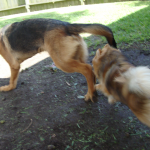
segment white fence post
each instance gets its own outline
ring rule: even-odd
[[[25,3],[27,12],[30,12],[29,0],[25,0]]]
[[[81,4],[81,5],[85,5],[84,0],[80,0]]]

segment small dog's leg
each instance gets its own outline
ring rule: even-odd
[[[96,90],[104,91],[102,89],[102,85],[100,84],[96,84],[95,87]]]
[[[112,95],[110,95],[110,94],[106,88],[106,87],[101,84],[96,84],[95,86],[96,90],[97,90],[101,91],[104,95],[108,97],[108,102],[111,104],[115,103],[116,101]]]
[[[11,70],[11,75],[9,83],[9,85],[4,86],[0,87],[0,91],[9,91],[15,88],[16,88],[18,76],[20,67],[18,69],[10,68]]]

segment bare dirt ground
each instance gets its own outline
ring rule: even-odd
[[[105,96],[98,91],[98,101],[95,103],[89,102],[85,102],[82,97],[87,93],[87,85],[84,76],[78,73],[67,74],[58,69],[56,71],[52,71],[49,66],[52,62],[52,60],[44,54],[39,54],[26,62],[30,65],[30,67],[21,71],[16,89],[9,92],[0,92],[0,150],[48,150],[52,149],[61,150],[150,150],[150,129],[138,121],[138,120],[129,109],[129,108],[121,103],[117,103],[113,105],[109,105]],[[125,49],[121,49],[121,44],[119,47],[127,57],[129,61],[136,65],[149,65],[150,59],[150,42],[144,43],[136,43]],[[0,67],[0,86],[8,84],[9,79],[3,77],[8,77],[9,73],[8,68],[1,60]],[[90,56],[88,62],[90,65],[94,54],[95,50],[92,46],[89,49]],[[146,48],[148,50],[141,50]],[[104,45],[100,45],[101,48]]]

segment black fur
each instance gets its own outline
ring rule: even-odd
[[[50,19],[29,19],[31,20],[27,20],[20,22],[13,23],[10,28],[6,31],[6,35],[10,44],[12,49],[19,52],[19,51],[23,52],[27,52],[31,51],[38,50],[38,49],[42,44],[43,46],[44,40],[44,35],[46,31],[48,31],[59,28],[65,26],[69,23],[66,23],[61,21]]]
[[[31,19],[20,22],[16,22],[10,25],[10,26],[6,31],[5,33],[7,37],[11,47],[14,51],[27,53],[31,51],[37,51],[44,43],[44,38],[45,32],[52,30],[57,29],[61,31],[65,34],[69,36],[73,34],[76,35],[80,33],[84,33],[85,32],[90,33],[90,32],[87,32],[87,29],[90,29],[92,31],[91,33],[96,34],[98,35],[102,35],[104,34],[99,32],[104,31],[106,31],[110,34],[106,36],[105,36],[105,32],[104,35],[108,42],[111,46],[116,47],[116,43],[113,36],[111,29],[106,26],[99,24],[70,24],[70,23],[52,19],[43,19],[39,18],[41,19]]]

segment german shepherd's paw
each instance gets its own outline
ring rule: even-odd
[[[98,93],[97,95],[97,91],[94,91],[93,94],[91,94],[87,93],[85,96],[85,100],[86,102],[91,100],[93,103],[97,101],[98,100],[97,97]]]
[[[15,88],[13,85],[7,85],[0,87],[0,91],[9,91]]]

